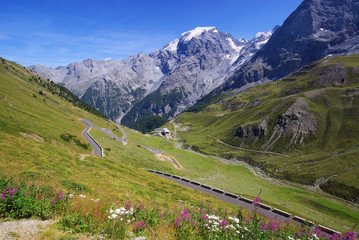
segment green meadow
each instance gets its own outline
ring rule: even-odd
[[[131,129],[125,128],[129,141],[124,144],[116,141],[95,129],[91,129],[90,133],[101,145],[105,150],[106,157],[103,158],[91,155],[92,147],[86,148],[72,140],[66,141],[60,135],[72,134],[81,144],[86,142],[81,133],[86,128],[78,119],[85,118],[91,120],[97,127],[110,129],[121,138],[122,134],[113,123],[73,105],[58,94],[54,94],[28,79],[37,76],[19,65],[4,60],[0,65],[0,171],[2,175],[10,176],[19,181],[24,181],[30,184],[49,185],[67,192],[82,193],[115,205],[120,205],[127,201],[142,202],[152,206],[168,207],[182,204],[197,206],[203,201],[214,206],[235,210],[236,207],[222,202],[215,198],[184,187],[142,170],[143,167],[162,171],[185,177],[244,196],[252,198],[260,195],[265,203],[343,232],[350,230],[359,222],[359,210],[354,204],[322,192],[313,192],[306,190],[299,184],[257,176],[251,166],[243,166],[242,161],[229,161],[223,158],[230,155],[247,157],[248,152],[234,149],[218,142],[215,134],[208,131],[208,135],[198,132],[199,127],[193,122],[189,131],[177,132],[185,142],[184,147],[191,147],[198,152],[184,150],[180,148],[181,142],[164,140],[150,135],[144,135]],[[138,144],[163,150],[163,155],[174,157],[184,169],[175,169],[170,162],[158,160],[154,154],[138,146]],[[271,159],[279,161],[287,158],[263,154],[255,154],[260,160]],[[202,116],[206,123],[214,122],[215,118],[205,111]],[[182,118],[184,122],[186,117],[193,113],[186,113]],[[39,79],[46,84],[46,79]],[[173,131],[175,126],[169,125]]]

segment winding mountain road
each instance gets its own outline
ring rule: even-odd
[[[280,221],[294,221],[300,223],[305,223],[313,225],[313,223],[297,216],[293,216],[286,212],[271,207],[264,204],[254,205],[252,200],[232,194],[216,188],[202,184],[201,183],[177,176],[157,171],[145,169],[146,170],[164,178],[175,182],[179,184],[199,191],[205,193],[209,194],[218,198],[223,201],[231,204],[236,205],[249,210],[253,212],[256,211],[259,213],[272,219],[276,219]],[[85,138],[90,144],[93,148],[93,154],[104,157],[103,149],[92,137],[89,133],[89,130],[93,127],[98,130],[116,140],[120,142],[127,141],[127,136],[123,129],[117,124],[116,124],[123,134],[123,138],[120,138],[113,134],[111,130],[107,129],[100,129],[93,125],[89,120],[85,119],[80,119],[82,123],[87,127],[82,133]],[[318,227],[323,231],[329,234],[339,233],[329,228],[319,225]],[[164,151],[147,147],[146,146],[138,145],[156,154],[165,152]]]
[[[93,126],[86,121],[88,120],[83,119],[79,120],[84,124],[86,128],[82,133],[82,134],[85,138],[88,143],[92,146],[93,150],[93,154],[103,157],[104,156],[103,149],[92,137],[89,133],[89,131],[92,127]]]
[[[121,126],[117,123],[114,124],[118,127],[116,128],[119,128],[123,135],[122,139],[123,137],[123,139],[127,139],[127,134],[126,133]]]
[[[120,138],[118,137],[114,134],[113,134],[111,130],[106,128],[99,128],[94,125],[91,121],[86,119],[82,119],[81,121],[86,123],[94,128],[99,131],[105,134],[115,140],[120,142],[124,142],[128,140],[125,138]],[[127,138],[127,135],[126,136]]]
[[[94,149],[93,154],[104,157],[103,149],[92,137],[89,133],[89,131],[92,127],[101,132],[105,134],[115,140],[122,143],[128,141],[126,133],[118,123],[116,123],[116,125],[121,131],[123,135],[123,137],[122,138],[118,137],[114,134],[113,134],[111,130],[106,128],[99,128],[94,125],[90,120],[86,119],[81,119],[81,121],[86,127],[86,128],[82,133],[85,138],[93,148]],[[155,154],[160,154],[165,152],[162,150],[157,149],[134,143],[135,144]]]

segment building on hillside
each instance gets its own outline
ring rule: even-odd
[[[155,134],[162,135],[162,128],[156,128],[154,131]]]
[[[157,128],[154,130],[154,134],[156,134],[160,136],[165,137],[169,139],[172,139],[171,131],[167,128]]]

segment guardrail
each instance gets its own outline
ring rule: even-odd
[[[271,212],[273,212],[288,218],[291,218],[291,214],[275,208],[271,210],[273,211]]]
[[[189,180],[191,179],[184,178],[166,173],[149,169],[142,169],[144,170],[169,177],[186,182],[217,193],[222,194],[228,197],[236,199],[239,201],[241,201],[245,202],[249,204],[253,204],[253,200],[228,192],[226,192],[220,189],[216,188],[211,188],[213,187],[194,181]],[[315,226],[313,222],[303,218],[297,216],[293,216],[289,213],[276,208],[271,208],[273,207],[260,203],[259,204],[259,208],[261,208],[267,210],[297,222],[301,224],[304,224],[310,226]],[[322,231],[331,235],[335,234],[342,234],[339,232],[324,226],[320,225],[316,226]]]
[[[225,192],[227,193],[223,194],[232,198],[237,199],[239,198],[239,196],[229,192]]]

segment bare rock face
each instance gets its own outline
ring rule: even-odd
[[[349,54],[359,53],[359,0],[305,0],[285,21],[282,26],[278,28],[265,46],[258,51],[252,59],[236,69],[233,74],[220,89],[227,91],[239,88],[249,83],[266,81],[280,79],[297,70],[301,67],[311,62],[321,59],[330,54],[351,55]]]
[[[341,64],[337,63],[338,64],[333,64],[323,69],[321,73],[319,75],[319,79],[318,79],[314,82],[315,88],[324,87],[331,87],[329,86],[335,87],[333,86],[343,85],[347,83],[347,76],[346,67],[342,66]]]
[[[264,120],[257,125],[252,124],[250,125],[241,127],[236,130],[233,135],[234,141],[238,141],[239,138],[240,142],[241,140],[240,147],[244,147],[255,143],[259,140],[267,136],[268,134],[267,126],[267,122],[268,121]]]
[[[223,83],[228,74],[236,67],[243,64],[247,60],[267,42],[272,32],[258,34],[250,41],[241,39],[237,40],[229,34],[220,32],[215,27],[207,27],[205,28],[197,28],[193,30],[182,34],[180,38],[170,43],[160,50],[149,55],[156,57],[166,73],[160,86],[153,92],[135,104],[122,120],[123,124],[128,125],[143,117],[155,114],[167,118],[172,118],[197,102],[197,100],[205,95]]]
[[[317,119],[313,114],[306,110],[307,103],[305,98],[298,98],[294,104],[284,113],[280,115],[274,127],[274,129],[270,138],[261,148],[266,150],[271,149],[274,144],[281,138],[285,137],[290,139],[287,146],[289,147],[293,145],[302,144],[306,137],[315,134],[317,125]]]
[[[156,114],[168,118],[172,117],[193,105],[198,99],[222,84],[229,73],[249,59],[254,54],[267,42],[273,32],[259,33],[250,41],[243,39],[236,39],[228,33],[223,33],[214,27],[200,27],[184,33],[177,39],[164,46],[163,48],[148,55],[142,53],[127,58],[121,61],[115,60],[108,60],[98,61],[90,59],[80,62],[72,63],[67,66],[53,69],[39,65],[31,66],[30,69],[41,76],[63,85],[85,101],[99,110],[112,119],[119,121],[127,114],[123,121],[126,125],[130,125],[135,121],[142,117]]]

